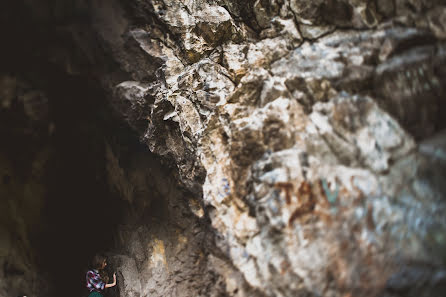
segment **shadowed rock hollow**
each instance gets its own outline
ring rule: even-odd
[[[109,272],[118,271],[118,287],[108,291],[109,296],[334,296],[380,296],[384,297],[441,296],[446,289],[446,205],[445,201],[446,151],[445,91],[446,73],[446,3],[442,1],[283,0],[265,1],[200,0],[188,1],[49,0],[34,4],[29,1],[5,1],[1,8],[2,35],[4,39],[0,70],[1,174],[0,261],[1,295],[55,296],[60,292],[80,297],[88,258],[100,249],[109,255]]]

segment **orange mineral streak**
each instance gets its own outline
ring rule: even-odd
[[[291,203],[291,197],[294,186],[291,182],[277,182],[275,185],[275,187],[285,191],[285,197],[287,205],[290,205]]]
[[[292,226],[293,222],[300,217],[306,214],[307,214],[311,213],[314,209],[316,204],[316,200],[313,194],[311,185],[307,181],[303,181],[300,185],[297,192],[297,195],[299,199],[299,203],[300,205],[291,215],[288,222],[289,226]]]
[[[297,208],[292,212],[288,221],[288,225],[291,227],[294,221],[307,215],[311,214],[324,222],[328,224],[332,222],[332,215],[329,210],[332,206],[329,201],[323,188],[322,180],[317,180],[311,183],[308,181],[302,181],[297,188],[292,182],[279,182],[274,185],[274,187],[279,189],[284,192],[286,204],[291,206],[293,195],[297,200]],[[362,193],[359,188],[353,187],[355,193],[351,193],[342,185],[340,193],[342,197],[353,196],[360,197],[357,199],[361,199]],[[338,207],[339,211],[344,210],[339,204]],[[351,179],[353,185],[353,178],[352,180]],[[309,219],[311,218],[305,217]]]

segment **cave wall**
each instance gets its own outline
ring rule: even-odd
[[[107,150],[108,170],[110,186],[120,193],[122,198],[128,201],[130,206],[115,233],[115,241],[112,249],[108,251],[109,261],[113,268],[110,272],[117,271],[118,279],[118,287],[108,294],[114,296],[223,296],[227,290],[228,282],[232,291],[241,287],[250,292],[255,291],[248,286],[241,273],[236,270],[222,253],[215,253],[214,234],[210,228],[200,197],[193,194],[179,184],[170,168],[145,151],[129,153],[115,145],[110,145]]]
[[[48,288],[43,279],[39,277],[37,267],[37,251],[32,248],[33,236],[41,231],[42,211],[47,190],[45,184],[48,162],[52,152],[52,146],[46,141],[52,132],[48,112],[48,99],[42,91],[13,76],[0,74],[0,133],[2,140],[2,145],[0,151],[0,175],[1,179],[0,198],[0,296],[17,296],[21,294],[45,294]]]
[[[117,82],[104,77],[107,83],[113,82],[113,103],[154,153],[173,161],[178,170],[178,179],[192,192],[201,194],[214,231],[217,248],[243,275],[250,287],[267,296],[438,296],[444,286],[445,178],[443,132],[445,46],[444,23],[445,7],[442,1],[249,1],[242,5],[235,1],[134,1],[114,5],[113,18],[121,25],[113,34],[105,28],[106,19],[98,18],[97,31],[122,69],[129,72],[128,80]],[[151,77],[141,57],[157,67],[155,79]],[[248,296],[252,294],[242,289],[236,292],[227,289],[228,296]],[[134,43],[141,48],[135,53]]]
[[[109,253],[113,268],[118,271],[118,288],[110,293],[120,296],[439,296],[445,286],[445,175],[444,97],[446,50],[446,3],[442,1],[401,0],[389,1],[336,0],[324,1],[289,0],[261,1],[204,0],[186,1],[99,1],[71,1],[58,5],[50,1],[38,5],[28,1],[20,2],[37,24],[56,25],[58,34],[66,43],[51,42],[38,56],[57,65],[67,74],[94,78],[114,108],[135,132],[147,151],[126,150],[109,139],[104,144],[108,185],[128,206]]]

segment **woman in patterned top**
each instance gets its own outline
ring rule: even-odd
[[[100,255],[96,255],[93,259],[92,264],[93,268],[87,272],[86,279],[87,285],[86,285],[90,292],[89,297],[103,297],[101,292],[106,288],[112,287],[116,285],[116,273],[113,274],[113,283],[107,284],[104,282],[99,273],[99,269],[100,270],[104,269],[107,264],[105,256]]]

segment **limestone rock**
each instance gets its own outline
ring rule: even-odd
[[[168,74],[167,88],[157,93],[148,134],[153,151],[163,155],[171,151],[180,173],[180,180],[187,185],[196,177],[192,172],[201,172],[203,201],[216,236],[215,244],[223,255],[244,278],[251,289],[267,296],[371,296],[386,294],[410,284],[402,282],[405,266],[420,282],[421,292],[431,292],[436,285],[420,279],[432,280],[444,270],[441,233],[445,230],[443,188],[439,182],[444,168],[438,164],[428,177],[433,155],[440,159],[441,152],[424,145],[417,151],[418,141],[436,133],[445,126],[437,113],[445,107],[438,99],[444,91],[442,28],[439,22],[430,21],[422,25],[420,12],[429,8],[428,20],[441,19],[441,10],[433,12],[435,4],[405,1],[389,2],[345,1],[251,1],[243,8],[232,1],[221,1],[221,8],[199,0],[164,7],[166,13],[159,17],[183,38],[179,41],[195,52],[181,74]],[[243,21],[258,32],[243,40],[231,38],[230,32],[243,31]],[[217,272],[223,275],[231,297],[248,292],[246,287],[234,294],[232,280],[226,268]],[[435,265],[434,270],[427,270],[409,263],[414,260]],[[410,13],[404,7],[411,2],[414,8]],[[181,53],[174,48],[174,55],[180,57]],[[149,131],[165,131],[162,135]]]

